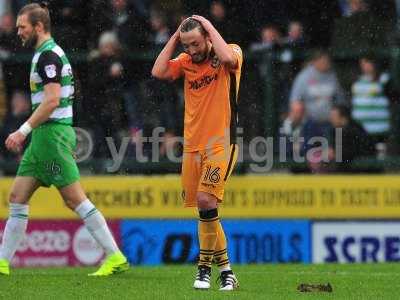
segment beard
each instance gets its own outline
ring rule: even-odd
[[[207,59],[208,55],[208,52],[206,51],[202,52],[204,53],[199,53],[195,55],[191,56],[192,60],[192,62],[198,64],[203,62]]]
[[[27,48],[33,48],[36,46],[38,39],[38,37],[37,33],[33,32],[24,42],[22,39],[22,45]]]

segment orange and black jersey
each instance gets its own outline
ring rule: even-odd
[[[234,143],[233,138],[236,129],[237,117],[237,106],[239,87],[243,57],[241,48],[237,45],[233,44],[229,44],[237,60],[237,65],[235,69],[229,69],[229,67],[221,64],[215,54],[210,56],[205,62],[198,64],[192,63],[190,55],[183,53],[176,58],[169,61],[169,67],[174,80],[184,75],[185,118],[184,116],[184,152],[191,152],[209,149]]]

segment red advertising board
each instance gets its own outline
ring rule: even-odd
[[[16,267],[29,267],[72,266],[86,266],[97,265],[104,257],[104,252],[97,243],[91,236],[81,221],[56,221],[33,220],[28,222],[28,228],[24,239],[19,246],[15,256],[12,261],[12,265]],[[112,221],[108,223],[118,244],[120,245],[120,226],[119,221]],[[5,225],[5,221],[0,221],[0,237],[2,237]]]

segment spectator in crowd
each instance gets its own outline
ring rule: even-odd
[[[146,83],[145,95],[146,109],[144,113],[146,117],[144,118],[152,124],[148,124],[150,128],[161,127],[166,131],[163,134],[164,142],[160,144],[160,149],[159,153],[161,157],[165,157],[168,151],[175,151],[176,143],[176,138],[178,118],[178,98],[175,85],[169,83],[155,78],[151,78]],[[151,23],[152,27],[155,32],[151,41],[153,46],[163,46],[170,39],[170,32],[167,26],[165,17],[160,12],[154,11],[150,14],[152,15]]]
[[[319,50],[314,52],[311,61],[296,77],[291,91],[290,100],[289,122],[295,123],[300,123],[300,120],[305,117],[312,121],[326,133],[329,132],[330,127],[329,122],[329,115],[333,104],[338,103],[343,103],[345,99],[343,91],[338,81],[336,74],[332,69],[330,57],[328,53],[324,51]],[[296,106],[304,106],[304,110],[296,110],[302,112],[297,114],[293,108]]]
[[[21,152],[18,154],[13,153],[9,151],[5,148],[5,141],[9,134],[16,130],[27,120],[30,115],[31,111],[31,106],[30,101],[27,95],[20,91],[15,91],[12,96],[11,101],[11,110],[7,114],[3,122],[3,126],[0,130],[0,151],[3,158],[4,159],[16,160],[20,158]]]
[[[290,146],[286,146],[284,150],[286,151],[287,157],[292,159],[296,157],[300,157],[304,155],[303,151],[304,143],[304,131],[305,125],[307,121],[305,117],[304,109],[304,105],[298,102],[293,103],[291,108],[292,120],[288,118],[284,120],[283,124],[280,130],[280,134],[284,137],[286,137],[286,143]],[[284,149],[280,149],[281,152]]]
[[[270,50],[280,48],[282,44],[282,38],[281,33],[279,27],[273,24],[269,24],[264,26],[261,30],[260,37],[260,41],[252,44],[249,49],[254,52],[266,50]]]
[[[126,75],[126,63],[121,51],[121,47],[116,34],[112,32],[104,32],[100,37],[98,50],[92,53],[90,59],[88,98],[89,102],[86,106],[86,110],[93,119],[90,123],[93,127],[96,142],[94,156],[98,158],[104,158],[109,156],[107,145],[105,138],[112,137],[117,146],[120,139],[119,133],[123,123],[123,109],[124,93],[128,85],[128,79]]]
[[[146,82],[145,97],[146,105],[144,115],[147,121],[147,125],[153,129],[157,127],[162,127],[164,131],[162,135],[164,139],[163,143],[161,143],[159,151],[160,157],[165,157],[169,151],[175,153],[177,144],[177,136],[176,138],[180,120],[178,111],[180,108],[178,97],[175,86],[167,82],[162,82],[157,79],[153,78]]]
[[[284,39],[284,43],[291,48],[303,49],[306,45],[306,43],[304,35],[304,31],[302,23],[298,21],[291,21],[288,26],[288,36]]]
[[[332,41],[332,46],[336,49],[340,50],[347,49],[364,49],[376,46],[376,45],[387,46],[388,42],[387,39],[388,25],[382,20],[369,11],[367,4],[364,0],[349,0],[349,16],[336,19]]]
[[[157,46],[161,46],[165,45],[168,41],[170,37],[170,33],[169,29],[167,25],[167,19],[165,15],[160,11],[156,10],[152,10],[150,14],[150,23],[152,31],[151,40],[152,45]]]
[[[209,19],[210,21],[218,31],[227,43],[233,42],[238,39],[237,34],[236,25],[231,22],[231,18],[228,14],[226,7],[223,1],[219,0],[215,0],[211,2],[209,13]]]
[[[273,82],[276,113],[280,115],[280,120],[283,120],[287,116],[288,108],[288,102],[289,94],[294,75],[298,71],[298,66],[301,62],[298,60],[294,60],[291,51],[287,50],[292,45],[288,43],[289,38],[283,38],[279,27],[274,24],[267,24],[261,29],[260,36],[260,42],[253,43],[250,47],[250,51],[257,55],[255,56],[261,55],[266,51],[271,51],[273,54],[275,50],[279,54],[273,56],[274,62],[269,65],[264,63],[268,60],[257,60],[256,66],[258,70],[260,78],[264,78],[270,74],[274,74],[274,78]],[[301,38],[299,32],[296,32],[295,25],[291,27],[291,34],[290,43],[297,44],[296,40]]]
[[[349,6],[349,16],[355,15],[359,13],[362,13],[367,11],[367,6],[364,0],[348,0]]]
[[[7,13],[12,13],[11,1],[9,0],[0,0],[0,16],[2,16]]]
[[[3,15],[2,14],[0,21],[0,38],[1,56],[4,58],[8,58],[11,54],[11,52],[17,50],[18,44],[21,43],[17,40],[16,36],[15,25],[15,19],[12,13],[7,13]]]
[[[280,0],[258,1],[240,1],[236,1],[236,6],[240,8],[235,10],[235,17],[238,21],[237,22],[239,30],[242,31],[241,37],[242,37],[240,45],[246,45],[251,47],[251,44],[257,41],[260,41],[260,33],[266,24],[273,24],[279,26],[283,26],[288,23],[289,13],[287,4],[296,0]],[[232,4],[232,0],[228,1]]]
[[[28,88],[26,81],[15,79],[24,78],[25,74],[29,71],[29,67],[27,64],[23,65],[16,61],[16,57],[27,51],[22,48],[21,42],[16,34],[15,27],[15,18],[10,12],[1,17],[0,24],[0,57],[5,60],[2,64],[3,75],[5,88],[6,99],[12,99],[13,92],[16,90],[24,90]],[[7,101],[6,108],[7,112],[11,109],[10,105],[10,101]]]
[[[391,120],[390,113],[390,107],[391,99],[394,95],[393,89],[391,87],[389,74],[380,72],[378,62],[374,56],[370,55],[364,55],[359,61],[361,73],[359,78],[352,86],[352,117],[361,124],[366,131],[372,138],[375,143],[381,142],[386,142],[391,128],[390,127]]]
[[[148,18],[150,14],[151,9],[150,8],[153,3],[157,1],[153,0],[129,0],[132,5],[140,18]],[[166,1],[169,2],[171,1]]]
[[[87,3],[88,14],[87,12],[86,29],[89,33],[89,37],[87,42],[89,50],[97,49],[99,37],[105,31],[109,31],[113,30],[114,24],[114,11],[112,5],[111,0],[92,0]]]
[[[291,171],[295,173],[320,173],[325,171],[325,164],[329,162],[329,158],[328,145],[330,138],[331,131],[327,132],[327,129],[319,126],[317,122],[307,117],[305,113],[305,107],[301,102],[297,101],[292,103],[291,108],[291,115],[292,119],[288,118],[283,122],[283,125],[280,131],[281,138],[285,138],[285,148],[279,151],[286,150],[286,157],[297,163],[305,163],[305,165],[301,164],[292,166]],[[325,143],[321,143],[321,138],[323,138]]]
[[[288,102],[291,88],[294,79],[298,72],[302,68],[304,61],[296,54],[302,53],[306,47],[306,40],[304,34],[304,29],[302,23],[298,21],[291,21],[288,25],[286,37],[282,39],[282,43],[283,51],[280,57],[278,72],[277,71],[279,86],[277,92],[279,99],[279,111],[281,116],[281,120],[285,119],[287,116],[289,104]]]
[[[380,0],[365,0],[368,1],[369,10],[370,10],[372,14],[383,21],[388,27],[388,29],[395,29],[395,26],[398,19],[399,15],[396,10],[396,8],[400,3],[398,0],[388,0],[384,1]]]
[[[350,7],[350,3],[349,0],[339,0],[338,3],[341,11],[341,15],[345,17],[347,17],[351,15],[352,11]]]
[[[332,35],[334,28],[335,19],[339,18],[342,15],[339,3],[340,0],[321,0],[315,1],[293,0],[287,0],[288,8],[287,8],[290,18],[289,20],[300,20],[303,24],[305,29],[305,33],[307,37],[307,42],[314,47],[326,48],[330,46],[332,39]]]
[[[359,123],[352,119],[350,110],[347,106],[341,105],[336,105],[332,107],[330,114],[330,121],[333,127],[333,132],[329,157],[334,167],[332,171],[341,172],[347,172],[352,171],[351,166],[351,162],[356,158],[367,156],[374,155],[375,151],[373,143],[367,133]]]
[[[90,34],[86,29],[88,6],[89,1],[73,0],[58,0],[56,1],[50,1],[49,4],[50,13],[53,18],[53,30],[55,38],[66,51],[70,53],[76,51],[87,49],[87,42]]]
[[[328,172],[348,172],[352,171],[351,163],[354,159],[362,157],[370,156],[375,154],[374,146],[370,138],[361,125],[352,119],[350,108],[342,104],[336,104],[332,106],[329,117],[331,128],[329,135],[323,140],[319,140],[311,146],[310,144],[311,138],[316,137],[321,138],[322,131],[310,120],[303,120],[303,122],[295,127],[291,134],[292,139],[288,139],[290,145],[286,149],[290,158],[294,158],[294,162],[306,162],[306,167],[296,166],[291,169],[295,172],[325,173]],[[294,103],[294,110],[301,114],[301,107]],[[281,132],[287,137],[288,128],[283,127]],[[302,161],[295,161],[301,157]]]
[[[323,161],[328,161],[328,149],[321,149],[324,145],[319,141],[314,141],[313,137],[323,138],[328,141],[331,136],[330,110],[335,103],[344,103],[344,95],[337,78],[332,68],[328,53],[319,50],[314,53],[310,62],[295,78],[290,97],[290,107],[289,114],[283,125],[283,134],[287,137],[292,137],[293,144],[289,149],[293,154],[305,158],[307,165],[307,169],[302,171],[310,171],[316,173],[324,172]],[[296,135],[301,138],[296,145]]]
[[[132,50],[138,50],[142,49],[148,45],[150,30],[148,22],[146,17],[140,15],[135,6],[130,4],[127,0],[111,0],[113,15],[112,19],[114,31],[117,33],[119,41],[123,47]]]

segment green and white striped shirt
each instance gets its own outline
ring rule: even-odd
[[[363,76],[356,82],[352,85],[352,115],[354,119],[358,121],[369,134],[386,134],[390,129],[390,119],[389,102],[388,98],[384,93],[385,85],[388,80],[388,76],[384,73],[379,80],[374,81],[370,78]]]
[[[60,104],[50,116],[48,122],[51,122],[72,125],[73,110],[72,105],[74,97],[74,80],[71,65],[63,50],[57,45],[53,39],[49,39],[42,44],[35,52],[32,61],[30,73],[30,82],[32,109],[34,112],[44,99],[44,85],[50,82],[60,83],[61,89]]]

